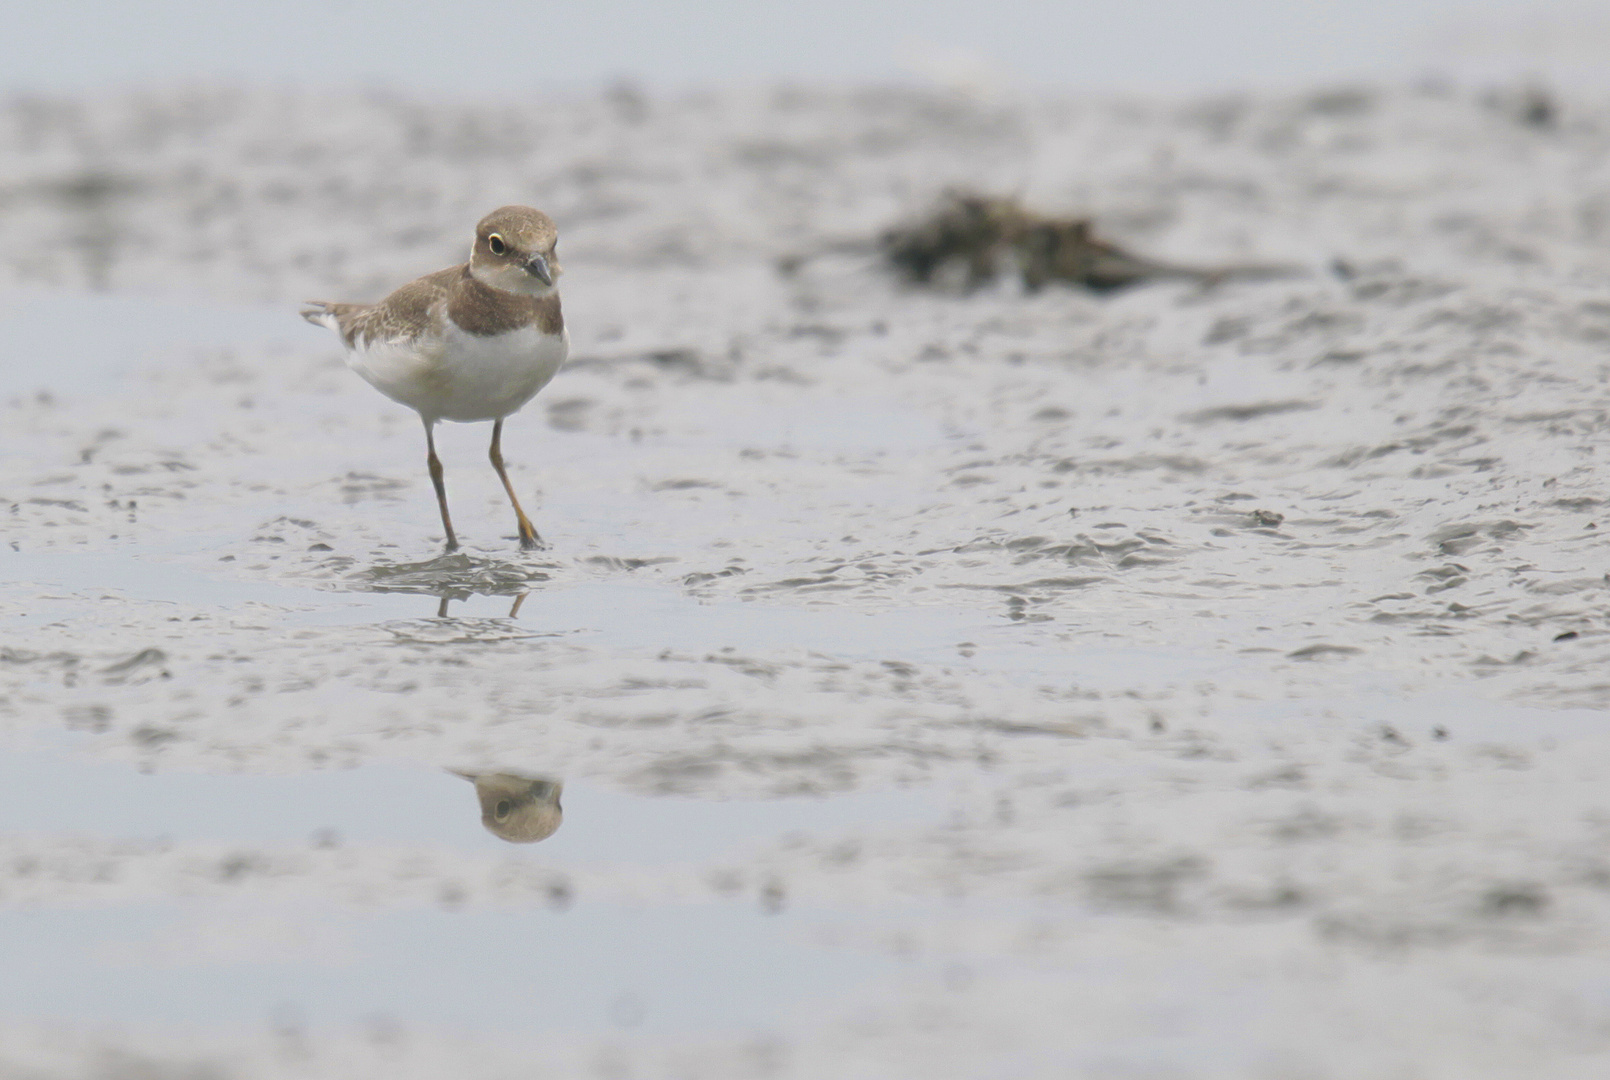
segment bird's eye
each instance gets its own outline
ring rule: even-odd
[[[508,817],[512,809],[512,803],[508,800],[500,800],[495,804],[494,811],[494,815],[498,820],[502,820]]]
[[[493,255],[501,256],[507,253],[508,248],[503,238],[499,234],[493,233],[488,238],[488,245]]]

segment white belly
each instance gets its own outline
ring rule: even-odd
[[[568,334],[562,330],[558,335],[545,334],[533,327],[490,337],[471,336],[450,325],[442,340],[405,343],[361,342],[348,354],[348,366],[391,399],[417,410],[427,422],[443,419],[464,422],[500,419],[518,410],[552,379],[568,355]]]

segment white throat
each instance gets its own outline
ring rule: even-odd
[[[481,266],[476,263],[472,252],[469,271],[475,279],[488,287],[502,291],[540,298],[545,297],[557,290],[555,285],[549,285],[517,266],[506,264],[491,266]]]

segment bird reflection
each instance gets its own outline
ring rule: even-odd
[[[474,782],[481,808],[483,826],[495,836],[512,843],[531,843],[546,839],[558,829],[562,820],[560,798],[563,784],[553,780],[500,772],[481,773],[451,770],[454,774]]]

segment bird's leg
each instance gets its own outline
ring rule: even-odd
[[[425,427],[427,438],[429,473],[438,499],[441,516],[446,534],[446,551],[450,553],[457,550],[459,546],[451,521],[446,497],[443,470],[434,446],[433,431],[433,421],[425,420]]]
[[[505,489],[516,513],[521,547],[524,550],[540,549],[543,545],[539,535],[519,504],[515,491],[507,475],[501,451],[501,442],[502,418],[495,421],[489,453],[489,458]]]

